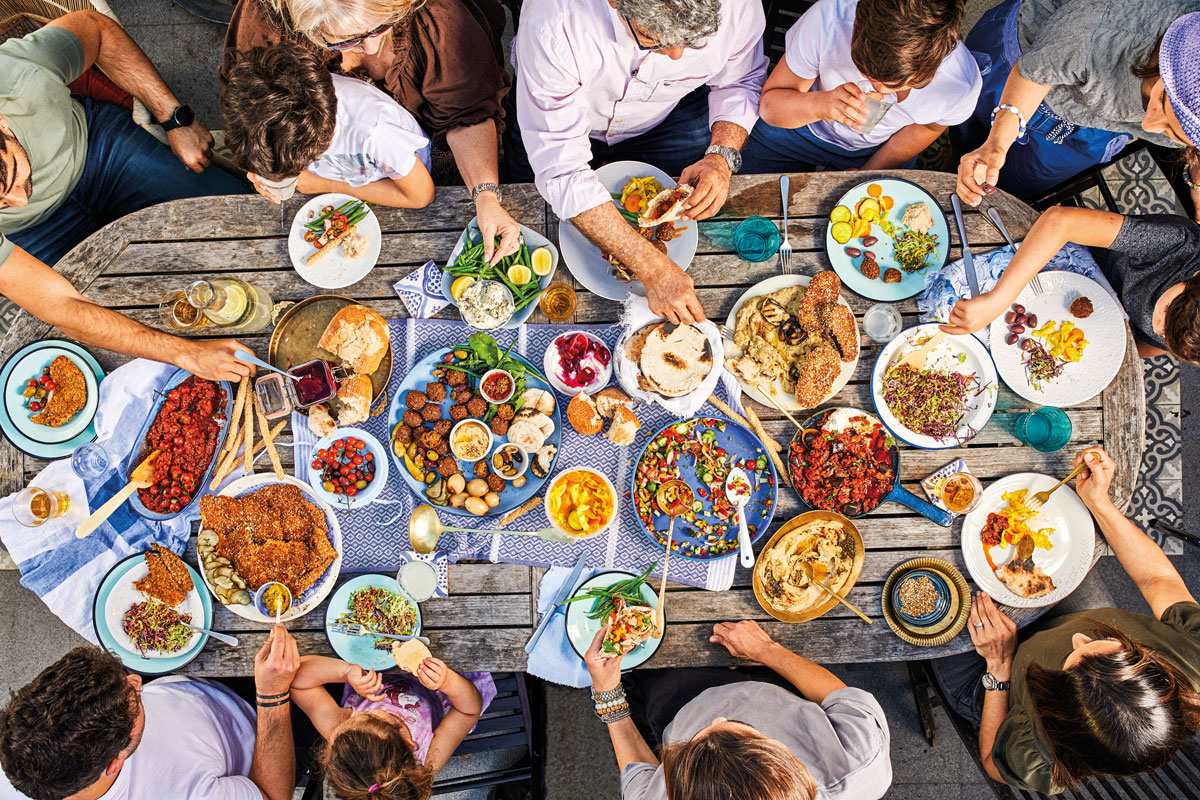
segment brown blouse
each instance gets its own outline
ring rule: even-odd
[[[440,141],[449,130],[476,125],[492,118],[500,128],[503,118],[501,102],[511,82],[504,68],[501,38],[506,16],[498,0],[427,0],[418,10],[397,23],[393,30],[393,59],[383,79],[373,81],[411,112],[429,135]],[[238,0],[229,24],[219,76],[223,83],[242,54],[257,46],[269,46],[286,37],[326,57],[331,71],[371,80],[369,75],[342,69],[342,54],[320,47],[298,33],[284,31],[287,26],[258,0]]]

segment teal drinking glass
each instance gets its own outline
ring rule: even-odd
[[[764,217],[749,217],[739,224],[734,235],[734,244],[736,252],[741,259],[751,262],[763,262],[776,254],[781,244],[780,231],[774,222]]]
[[[1017,419],[1014,425],[1014,434],[1022,442],[1041,452],[1053,452],[1061,449],[1069,442],[1072,431],[1072,426],[1068,415],[1061,409],[1054,407],[1043,407],[1036,410],[1023,413]]]

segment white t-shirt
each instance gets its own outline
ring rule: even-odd
[[[167,676],[145,685],[142,695],[146,718],[145,730],[139,746],[124,764],[117,780],[101,800],[262,800],[263,794],[248,777],[255,741],[256,715],[248,704],[220,685],[179,676]],[[25,796],[17,792],[0,772],[0,800],[24,800]]]
[[[337,100],[336,123],[330,147],[307,169],[320,177],[345,182],[357,187],[383,179],[401,178],[410,173],[418,158],[428,170],[430,166],[430,141],[412,114],[375,86],[364,81],[336,74],[332,76]]]
[[[976,61],[961,41],[939,67],[931,83],[924,88],[911,90],[906,98],[888,110],[883,118],[869,134],[864,135],[839,122],[815,121],[807,127],[818,138],[849,150],[867,149],[881,144],[902,128],[912,124],[957,125],[967,120],[973,113],[982,87],[982,80]],[[819,0],[791,27],[786,36],[785,60],[790,70],[801,78],[816,78],[810,91],[829,91],[843,84],[867,81],[851,58],[851,40],[858,0]]]

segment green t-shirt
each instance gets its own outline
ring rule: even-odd
[[[61,27],[47,26],[21,38],[12,38],[0,45],[0,114],[30,158],[32,190],[28,205],[0,209],[0,264],[7,260],[14,246],[5,236],[31,227],[47,219],[68,197],[83,173],[87,150],[87,125],[83,107],[72,98],[68,85],[83,72],[85,61],[83,46],[74,34]]]
[[[1091,619],[1119,629],[1183,672],[1196,686],[1200,687],[1200,605],[1194,602],[1180,602],[1168,608],[1159,621],[1147,615],[1108,608],[1088,610],[1051,619],[1020,645],[1014,660],[1008,712],[997,733],[992,752],[995,765],[1007,784],[1016,788],[1054,794],[1063,790],[1052,782],[1054,760],[1051,748],[1034,719],[1033,707],[1026,690],[1025,671],[1031,663],[1059,669],[1072,650],[1071,637],[1076,633],[1093,634]]]

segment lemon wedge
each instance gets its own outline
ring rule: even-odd
[[[516,286],[521,286],[531,281],[533,276],[529,267],[520,264],[516,264],[509,267],[507,274],[509,281]]]
[[[539,247],[531,252],[531,265],[534,274],[541,277],[549,275],[553,268],[553,257],[548,247]]]
[[[465,289],[476,282],[476,278],[472,276],[466,275],[459,277],[453,281],[450,291],[452,297],[457,302]]]

